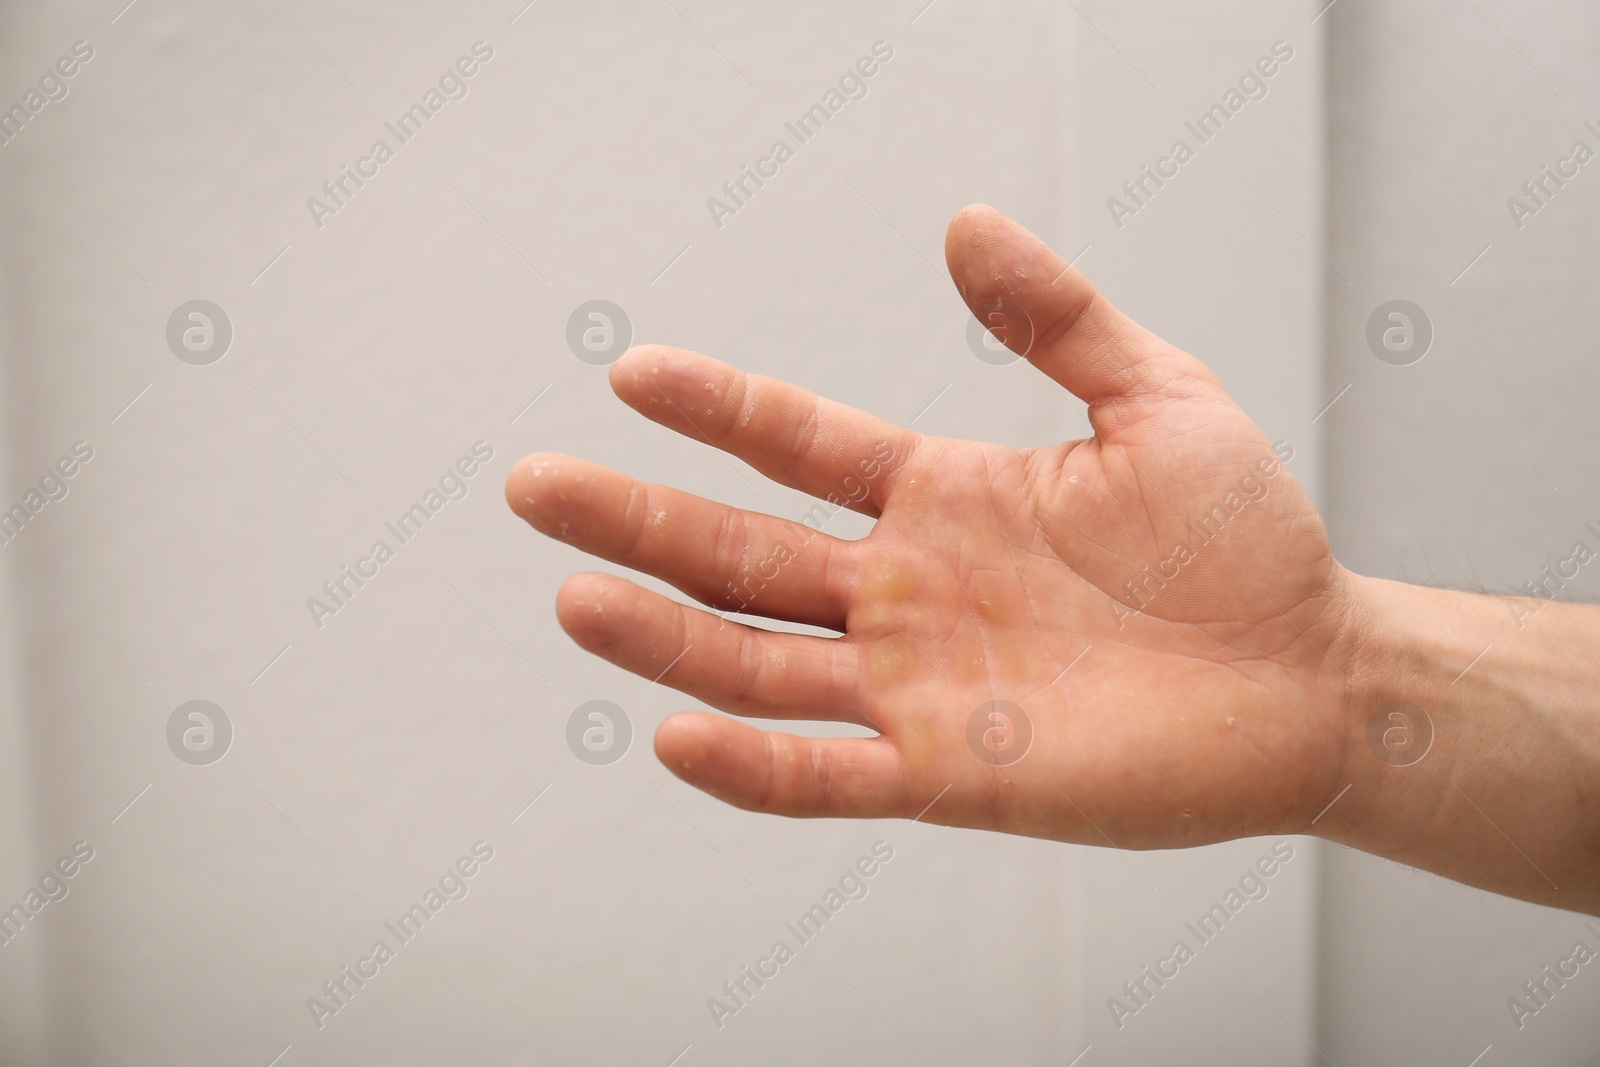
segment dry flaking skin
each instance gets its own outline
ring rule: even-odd
[[[845,542],[805,522],[743,512],[566,457],[534,457],[513,473],[507,495],[531,523],[601,557],[660,577],[715,611],[682,605],[613,575],[575,575],[557,598],[560,621],[579,644],[634,672],[736,716],[852,722],[876,735],[810,739],[700,712],[671,716],[657,732],[656,752],[673,772],[735,805],[789,815],[903,816],[1064,839],[1158,848],[1303,827],[1338,787],[1346,695],[1332,660],[1347,655],[1327,593],[1342,580],[1314,511],[1273,449],[1202,364],[1126,320],[1037,239],[986,207],[960,213],[946,241],[953,277],[969,308],[1040,370],[1089,403],[1095,437],[1025,450],[925,436],[689,352],[649,344],[629,351],[611,367],[611,385],[625,403],[666,427],[731,453],[778,482],[877,520],[867,538]],[[728,610],[817,626],[839,637],[773,632],[725,615]],[[1270,480],[1271,492],[1239,503],[1243,476]],[[1203,543],[1190,531],[1216,509],[1225,517]],[[1020,756],[1007,755],[1007,730],[1027,733]]]
[[[1170,848],[1256,834],[1312,832],[1533,901],[1600,910],[1591,810],[1600,806],[1600,728],[1591,710],[1600,614],[1561,604],[1540,610],[1539,626],[1561,637],[1487,657],[1509,615],[1491,601],[1356,577],[1335,561],[1321,520],[1287,468],[1294,448],[1267,440],[1204,364],[1128,320],[1038,239],[988,207],[961,211],[945,237],[951,277],[977,320],[1018,356],[1086,403],[1092,437],[1025,449],[927,436],[702,356],[662,346],[635,347],[611,366],[611,386],[627,405],[668,428],[720,449],[819,502],[797,520],[746,512],[567,457],[531,457],[511,473],[506,496],[533,526],[602,558],[663,579],[713,611],[682,604],[613,575],[577,574],[558,594],[557,615],[579,645],[734,717],[692,711],[666,718],[654,738],[660,760],[688,782],[744,809],[794,816],[902,817],[1126,848]],[[1402,704],[1424,726],[1427,703],[1442,720],[1427,759],[1386,751],[1384,709]],[[752,726],[740,719],[839,721],[873,736],[814,737]],[[865,539],[841,540],[822,528],[846,507],[877,521]],[[731,616],[779,618],[836,635],[769,630]],[[1523,845],[1508,854],[1497,820],[1514,827]]]

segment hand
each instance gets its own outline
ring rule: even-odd
[[[972,207],[956,216],[945,239],[950,274],[974,314],[1039,369],[1086,402],[1094,437],[1028,450],[917,434],[787,385],[679,349],[635,347],[612,367],[611,384],[621,399],[652,420],[738,456],[772,479],[876,518],[870,536],[846,542],[799,523],[728,507],[564,456],[530,455],[508,477],[507,500],[534,528],[610,561],[660,577],[710,607],[837,629],[839,639],[777,633],[674,602],[614,576],[577,574],[559,591],[561,625],[586,650],[737,716],[849,721],[878,731],[875,738],[807,739],[704,713],[675,714],[659,727],[655,751],[679,777],[738,807],[792,816],[903,817],[1117,847],[1173,847],[1305,828],[1338,791],[1350,732],[1347,696],[1354,578],[1333,559],[1322,522],[1273,447],[1202,363],[1127,320],[1038,239],[990,208]]]

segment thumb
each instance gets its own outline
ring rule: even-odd
[[[1088,404],[1151,396],[1187,395],[1221,388],[1213,374],[1199,360],[1155,336],[1113,307],[1086,279],[1037,237],[990,206],[974,204],[957,214],[947,229],[945,252],[950,275],[973,314],[1003,343]]]

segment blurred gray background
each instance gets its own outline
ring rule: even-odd
[[[1274,845],[1262,839],[1179,853],[1122,854],[907,823],[793,822],[742,814],[684,787],[654,761],[648,738],[685,699],[577,653],[552,616],[556,586],[587,560],[528,531],[503,505],[501,482],[523,453],[562,450],[744,506],[799,516],[803,498],[631,414],[566,341],[573,310],[599,298],[623,308],[634,338],[688,346],[932,432],[1032,445],[1088,432],[1081,405],[1023,364],[997,367],[975,355],[940,253],[945,222],[967,202],[993,202],[1054,244],[1132,315],[1212,363],[1324,509],[1341,559],[1362,573],[1512,592],[1570,546],[1600,513],[1590,400],[1597,162],[1517,223],[1505,202],[1600,124],[1599,14],[1549,2],[1184,4],[1108,0],[757,5],[700,0],[314,4],[308,0],[77,0],[0,6],[0,107],[39,105],[0,148],[0,453],[7,510],[81,441],[94,453],[0,553],[0,908],[19,902],[78,841],[94,854],[0,951],[0,1056],[6,1064],[952,1064],[1593,1064],[1600,979],[1585,972],[1519,1030],[1505,1001],[1588,934],[1576,916],[1514,903],[1307,838],[1257,901],[1120,1028],[1106,1006]],[[879,840],[895,853],[855,901],[719,1029],[705,1006]],[[879,41],[894,57],[746,204],[719,226],[706,206]],[[493,458],[320,628],[306,605],[478,443]],[[1107,205],[1279,41],[1294,57],[1148,201],[1118,220]],[[307,1008],[479,841],[494,857],[332,1016]],[[1368,349],[1367,319],[1394,298],[1420,305],[1435,336],[1421,361],[1395,367]],[[624,708],[635,736],[621,759],[596,767],[568,748],[568,717],[596,698]],[[167,340],[169,318],[194,299],[220,307],[233,338],[181,360]],[[479,42],[487,58],[405,145],[387,129]],[[167,738],[176,708],[211,700],[233,732],[185,761]],[[315,220],[306,203],[384,139],[397,149],[336,213]],[[1593,600],[1590,575],[1561,595]]]

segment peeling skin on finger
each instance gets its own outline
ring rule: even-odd
[[[552,460],[542,457],[538,458],[528,457],[520,461],[513,469],[513,475],[522,470],[535,479],[542,478]]]

